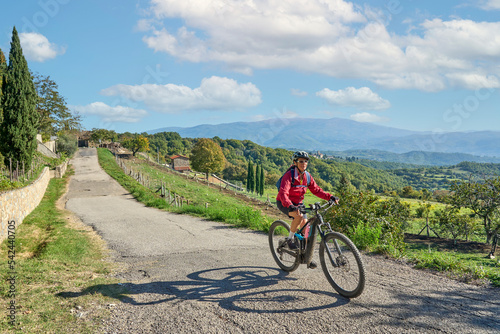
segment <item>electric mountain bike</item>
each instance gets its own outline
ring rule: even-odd
[[[300,209],[302,213],[312,212],[314,214],[303,227],[295,233],[295,244],[299,247],[293,250],[289,248],[286,238],[291,230],[289,224],[280,220],[274,221],[269,230],[269,245],[274,259],[282,270],[289,272],[296,270],[300,264],[310,265],[319,236],[319,256],[322,269],[329,282],[340,295],[349,298],[358,297],[363,291],[365,284],[365,271],[359,250],[348,237],[338,232],[333,231],[329,223],[324,221],[323,214],[336,202],[330,201],[322,206],[318,202],[307,208],[303,206]]]

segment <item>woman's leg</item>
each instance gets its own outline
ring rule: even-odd
[[[293,217],[292,223],[291,224],[290,231],[294,233],[300,228],[304,226],[307,222],[307,221],[308,220],[303,218],[303,214],[298,210],[296,211],[289,212],[289,215]]]

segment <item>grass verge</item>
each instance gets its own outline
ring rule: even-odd
[[[414,264],[416,268],[433,270],[446,273],[450,277],[468,283],[473,283],[480,284],[486,281],[490,281],[493,286],[500,287],[500,264],[498,259],[491,259],[485,256],[484,252],[465,251],[455,250],[444,250],[430,245],[410,244],[406,250],[406,257],[409,262]]]
[[[5,239],[0,248],[0,270],[2,279],[0,283],[0,308],[4,311],[0,323],[0,332],[37,333],[94,333],[100,319],[109,315],[108,306],[121,291],[102,291],[116,287],[116,280],[107,277],[112,268],[110,263],[104,260],[105,256],[100,239],[90,228],[73,221],[69,213],[57,208],[56,203],[65,191],[71,172],[70,168],[63,179],[51,179],[40,205],[15,229],[15,239],[12,243]],[[13,303],[16,305],[14,325],[9,323],[7,307]],[[7,261],[13,250],[15,251],[14,266],[10,267]],[[95,294],[87,292],[97,288],[102,290]],[[11,281],[13,268],[15,272],[15,281]]]

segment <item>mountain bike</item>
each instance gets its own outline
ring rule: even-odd
[[[320,238],[319,256],[322,269],[331,286],[341,295],[348,298],[358,297],[363,291],[365,284],[365,271],[359,250],[349,238],[341,233],[333,231],[329,223],[324,221],[323,214],[336,202],[330,201],[322,206],[318,202],[307,208],[303,206],[299,209],[307,216],[307,212],[311,212],[315,215],[300,229],[295,234],[295,242],[298,248],[294,250],[289,248],[286,239],[290,231],[289,224],[280,220],[274,221],[269,230],[269,245],[274,259],[280,268],[288,273],[297,269],[301,263],[309,265],[312,259],[319,234]]]

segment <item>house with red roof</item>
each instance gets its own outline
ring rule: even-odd
[[[191,171],[191,170],[188,157],[181,155],[175,155],[169,158],[172,160],[171,168],[179,172],[187,172]]]

